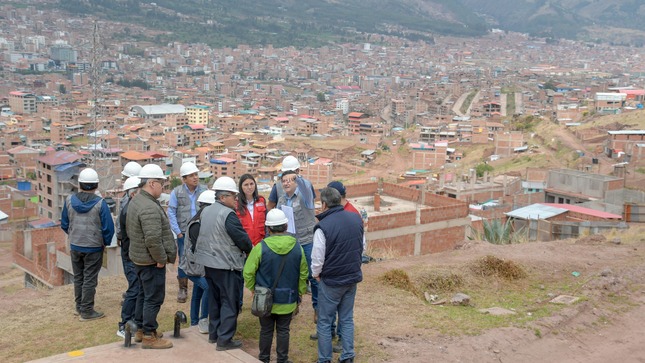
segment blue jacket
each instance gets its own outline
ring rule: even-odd
[[[322,213],[317,216],[320,222],[315,226],[315,230],[321,229],[325,236],[325,258],[320,277],[326,285],[333,286],[340,286],[352,284],[362,281],[362,273],[361,269],[363,246],[363,237],[364,231],[361,217],[356,213],[345,211],[342,206],[335,206]]]
[[[100,232],[102,239],[102,243],[105,247],[110,245],[115,232],[115,228],[113,220],[106,202],[102,198],[92,193],[80,192],[73,195],[69,198],[69,202],[75,213],[82,214],[87,214],[99,203],[101,203],[99,211],[100,228]],[[68,209],[68,203],[66,202],[63,207],[61,221],[61,227],[68,235],[70,232],[70,223],[75,223],[70,218],[70,211]],[[70,240],[70,248],[75,251],[88,253],[101,251],[104,247],[92,246],[84,246],[76,244],[74,240]]]

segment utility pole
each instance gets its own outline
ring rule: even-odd
[[[98,110],[98,99],[101,81],[101,77],[99,64],[100,60],[100,39],[98,22],[96,19],[94,22],[92,42],[91,61],[90,79],[92,90],[92,105],[91,109],[92,125],[94,136],[92,148],[92,167],[96,169],[96,159],[98,128],[98,122],[97,118]]]

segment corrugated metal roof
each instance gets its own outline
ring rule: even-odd
[[[510,217],[515,218],[529,220],[547,219],[561,214],[567,212],[567,209],[559,208],[547,205],[537,203],[525,207],[514,210],[505,214]]]
[[[566,204],[542,203],[542,205],[548,206],[565,209],[574,212],[588,215],[606,219],[622,219],[622,216],[615,214],[584,207],[578,205]]]

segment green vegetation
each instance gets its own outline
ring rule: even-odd
[[[514,232],[512,223],[508,220],[502,222],[498,219],[494,219],[490,221],[486,220],[483,221],[483,232],[475,231],[475,239],[485,240],[486,241],[493,244],[508,244],[522,242],[525,238],[525,231],[522,229]]]
[[[460,112],[463,114],[466,114],[472,102],[478,91],[476,88],[475,90],[471,91],[465,99],[460,108]]]
[[[479,163],[475,168],[476,174],[479,178],[483,177],[484,173],[487,172],[491,172],[495,169],[490,164],[486,163]]]
[[[182,1],[158,0],[153,3],[133,0],[114,1],[110,0],[66,0],[50,5],[76,15],[95,15],[111,20],[134,23],[161,31],[152,40],[161,43],[180,41],[188,43],[204,43],[214,46],[236,46],[240,44],[271,44],[275,46],[315,47],[335,42],[365,42],[365,33],[377,33],[403,37],[412,41],[435,42],[431,34],[438,33],[461,36],[477,36],[485,34],[487,27],[484,21],[467,8],[457,2],[446,0],[435,0],[428,5],[429,10],[402,2],[386,2],[378,0],[350,0],[343,2],[318,2],[310,0],[289,3],[288,7],[282,2],[274,0],[261,1],[239,0],[186,0]],[[127,27],[117,35],[121,40],[130,37],[139,40],[145,40]],[[431,14],[438,8],[451,14],[457,21],[449,21]]]

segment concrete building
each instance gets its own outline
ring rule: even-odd
[[[608,192],[618,190],[623,188],[625,182],[623,178],[605,175],[595,174],[591,174],[575,170],[567,169],[554,169],[548,171],[547,183],[545,191],[545,198],[547,203],[574,204],[605,199]]]
[[[635,154],[638,158],[640,155],[640,151],[641,145],[645,144],[645,130],[618,130],[616,131],[607,131],[609,136],[605,143],[604,151],[606,155],[612,158],[619,158],[624,155],[625,156],[624,161],[630,162]]]
[[[37,98],[34,94],[26,92],[17,91],[9,92],[9,104],[11,111],[17,114],[29,114],[37,112]]]
[[[384,252],[400,256],[421,255],[451,250],[461,241],[465,238],[470,221],[468,217],[468,207],[466,203],[442,196],[407,187],[389,183],[367,183],[355,185],[346,185],[347,198],[359,211],[363,210],[367,213],[366,234],[368,253]]]
[[[129,116],[140,117],[146,120],[159,120],[164,118],[168,115],[175,114],[185,114],[186,110],[185,106],[177,104],[161,104],[157,105],[136,105],[131,107],[129,111]]]
[[[185,108],[185,112],[187,117],[190,124],[198,124],[207,125],[209,121],[209,116],[210,112],[208,106],[200,105],[193,105]]]
[[[412,162],[411,169],[416,170],[437,170],[446,163],[447,155],[447,143],[436,144],[416,143],[410,143],[409,146],[412,158]]]
[[[80,170],[86,166],[79,161],[81,157],[77,154],[65,151],[59,151],[50,153],[37,159],[37,190],[39,197],[39,215],[50,220],[55,221],[60,220],[63,206],[67,197],[77,191],[78,187],[78,176]]]

